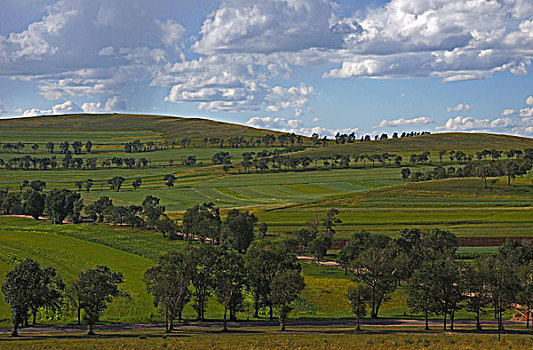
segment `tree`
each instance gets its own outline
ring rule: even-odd
[[[275,274],[271,284],[271,296],[273,305],[277,308],[279,317],[281,330],[285,332],[285,322],[292,308],[290,304],[297,299],[301,291],[304,289],[305,285],[304,280],[299,271],[291,270],[286,270]]]
[[[41,269],[39,264],[31,258],[27,258],[18,264],[10,271],[6,275],[6,281],[1,288],[6,302],[11,308],[13,325],[12,336],[18,336],[18,325],[27,325],[28,312],[31,312],[33,316],[33,323],[35,324],[36,313],[41,307],[56,308],[59,306],[60,290],[64,287],[61,280],[56,274],[55,269],[51,268]]]
[[[371,291],[369,287],[363,284],[359,284],[355,287],[351,287],[348,289],[347,296],[350,306],[356,318],[357,324],[356,328],[359,332],[360,328],[360,319],[366,315],[366,307],[369,301],[370,301]]]
[[[328,248],[331,246],[331,240],[322,232],[317,235],[317,237],[310,242],[309,243],[309,248],[315,259],[318,264],[321,260],[327,253]]]
[[[465,309],[470,312],[475,313],[476,321],[476,329],[481,331],[480,315],[489,304],[490,300],[488,281],[490,281],[490,275],[492,271],[487,270],[484,264],[484,257],[475,260],[471,266],[467,266],[465,270],[465,290],[469,293],[467,293]]]
[[[233,209],[228,212],[227,216],[222,225],[222,241],[232,248],[237,250],[241,253],[247,250],[254,238],[254,227],[258,220],[254,214],[251,214],[247,211],[240,211],[237,209]]]
[[[176,177],[174,175],[170,174],[166,175],[165,174],[164,179],[165,183],[169,188],[174,186],[174,182],[176,181]]]
[[[191,274],[191,283],[193,287],[193,307],[197,312],[197,319],[203,321],[209,295],[212,289],[214,282],[215,265],[218,254],[218,249],[212,245],[201,245],[198,247],[188,246],[185,250],[189,265],[193,267]]]
[[[117,191],[115,192],[119,192],[122,185],[125,180],[123,177],[117,176],[109,180],[108,181],[109,186],[110,184],[111,189]]]
[[[165,313],[165,332],[170,333],[173,329],[173,321],[178,317],[181,319],[182,310],[190,299],[190,293],[189,289],[192,269],[187,259],[182,252],[171,252],[159,257],[157,265],[147,270],[144,275],[144,280],[147,286],[147,291],[154,296],[154,306],[161,306]]]
[[[526,328],[529,328],[531,311],[533,308],[533,261],[527,264],[520,266],[518,270],[518,278],[520,287],[517,294],[517,301],[520,306],[521,304],[523,309],[526,316]]]
[[[77,281],[81,298],[81,304],[84,311],[83,319],[88,324],[88,335],[94,334],[93,330],[93,326],[99,319],[103,311],[107,308],[107,304],[111,302],[114,297],[123,296],[127,296],[127,294],[119,290],[119,285],[123,283],[123,275],[119,272],[115,272],[111,270],[106,266],[99,265],[92,269],[86,269],[79,274]]]
[[[45,203],[46,195],[40,192],[33,189],[30,189],[25,192],[23,196],[24,204],[24,212],[32,216],[37,221],[42,214],[45,208]]]
[[[148,227],[156,227],[159,222],[160,217],[165,213],[165,207],[160,205],[160,199],[154,196],[148,195],[143,201],[141,205],[143,209],[142,213],[144,216]]]
[[[262,239],[263,238],[265,238],[267,234],[268,228],[267,224],[265,222],[261,222],[259,225],[258,229],[259,233],[258,237]]]
[[[132,182],[132,187],[133,187],[136,192],[137,190],[141,185],[142,183],[142,180],[139,178],[138,178]]]
[[[91,153],[93,144],[92,143],[89,139],[87,142],[86,140],[85,147],[87,152],[90,153]]]
[[[401,173],[403,181],[406,181],[409,177],[411,174],[411,172],[409,168],[403,168],[401,171]]]
[[[75,204],[82,199],[81,198],[80,194],[69,190],[65,189],[60,190],[54,189],[46,196],[45,203],[45,209],[51,222],[55,224],[62,224],[64,219],[69,215],[74,214]]]
[[[35,191],[42,191],[46,186],[46,182],[41,180],[32,180],[29,185],[29,187]]]
[[[219,243],[220,239],[221,222],[219,209],[212,203],[206,203],[187,209],[183,217],[183,231],[189,239],[196,238],[203,241],[210,239],[213,243]]]
[[[47,142],[45,148],[46,146],[46,149],[50,152],[48,153],[53,153],[54,149],[54,143],[52,142]]]
[[[429,316],[435,308],[435,302],[434,298],[435,288],[434,277],[432,267],[428,262],[424,262],[420,268],[414,271],[414,272],[408,281],[407,288],[407,306],[414,312],[420,312],[424,314],[425,322],[425,329],[429,331]]]
[[[362,252],[352,263],[351,266],[356,276],[357,280],[366,284],[371,288],[371,318],[378,318],[379,309],[383,301],[388,299],[391,293],[395,288],[396,277],[399,272],[398,267],[394,262],[396,256],[392,248],[388,247],[384,248],[374,247],[370,247]]]
[[[91,204],[87,206],[86,210],[85,210],[87,214],[93,218],[93,221],[103,222],[104,218],[103,212],[109,207],[113,206],[112,200],[109,197],[105,196],[101,196],[101,197]]]
[[[365,231],[361,231],[354,233],[351,237],[346,243],[343,249],[339,252],[337,261],[344,269],[346,274],[351,263],[358,257],[361,252],[370,247],[370,234]]]
[[[87,179],[85,182],[85,189],[87,193],[91,191],[90,190],[93,185],[93,180],[91,179]]]
[[[242,303],[242,294],[245,283],[244,261],[241,255],[234,251],[230,250],[221,252],[218,256],[215,264],[214,281],[214,289],[219,302],[224,305],[224,326],[223,331],[227,331],[227,311],[230,310],[230,318],[234,319],[236,309],[239,303]],[[235,308],[232,313],[232,308]]]

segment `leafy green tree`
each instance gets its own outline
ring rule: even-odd
[[[462,284],[460,267],[452,255],[448,257],[440,257],[430,262],[430,264],[433,276],[432,278],[433,282],[433,312],[436,314],[443,315],[443,329],[446,330],[447,324],[447,316],[450,315],[450,328],[453,332],[455,311],[459,308],[459,303],[463,297],[463,284]]]
[[[258,230],[259,234],[258,236],[260,239],[265,238],[267,234],[268,228],[267,224],[265,222],[261,222],[259,225]]]
[[[328,248],[331,246],[331,242],[328,238],[325,233],[321,232],[320,232],[315,239],[312,240],[309,244],[309,249],[313,255],[313,256],[318,264],[321,260],[327,253]]]
[[[435,309],[435,297],[434,299],[435,288],[434,277],[431,264],[424,262],[420,268],[414,271],[414,272],[408,281],[407,288],[407,305],[413,312],[420,312],[424,314],[425,322],[425,329],[429,331],[429,316]]]
[[[36,190],[31,189],[24,192],[23,198],[24,212],[32,216],[37,221],[43,213],[45,208],[45,203],[46,195]]]
[[[42,191],[46,186],[46,182],[41,180],[33,180],[29,183],[29,187],[35,191]]]
[[[222,225],[222,241],[232,248],[238,250],[241,254],[248,249],[254,238],[254,227],[258,219],[254,214],[251,214],[247,211],[240,211],[237,209],[233,209],[228,212],[227,216]]]
[[[369,287],[363,284],[359,284],[355,287],[351,287],[348,289],[347,296],[351,309],[356,318],[357,324],[356,328],[359,332],[360,328],[360,319],[366,315],[366,307],[370,300],[371,296],[371,291]]]
[[[370,247],[359,254],[359,256],[352,262],[351,267],[358,281],[367,284],[371,289],[371,318],[378,318],[379,309],[383,301],[387,300],[396,286],[396,276],[399,272],[399,268],[394,262],[396,255],[393,249],[389,247],[384,248],[374,247]]]
[[[401,173],[403,181],[406,181],[409,177],[411,174],[411,172],[409,168],[403,168],[401,171]]]
[[[160,199],[154,196],[148,195],[143,201],[141,205],[143,209],[142,213],[145,218],[146,223],[149,228],[155,228],[159,222],[160,217],[165,213],[165,207],[160,205]]]
[[[135,179],[132,183],[132,187],[133,187],[136,192],[137,190],[142,184],[142,180],[139,178]]]
[[[517,301],[519,305],[521,305],[523,310],[526,315],[526,328],[529,328],[531,311],[533,308],[533,261],[526,264],[520,266],[517,272],[519,283],[519,289],[517,295]]]
[[[212,203],[206,203],[187,209],[183,217],[183,231],[188,239],[196,238],[202,241],[210,240],[214,243],[220,243],[220,234],[222,222],[220,216],[219,208],[218,208]]]
[[[465,309],[470,312],[474,312],[476,319],[476,329],[481,331],[481,326],[480,317],[485,308],[489,306],[490,302],[489,286],[490,276],[493,272],[488,270],[484,265],[484,258],[477,258],[472,265],[468,265],[465,269],[465,289],[467,292]]]
[[[190,293],[189,288],[191,279],[192,267],[188,264],[189,262],[182,252],[171,252],[159,257],[157,265],[147,270],[144,275],[144,280],[147,286],[147,291],[154,296],[154,304],[156,307],[161,306],[165,313],[165,329],[168,334],[173,330],[173,323],[175,319],[181,316],[183,309],[190,299]]]
[[[84,186],[87,193],[89,193],[94,183],[92,179],[87,179]]]
[[[224,326],[223,331],[227,331],[227,311],[230,310],[230,318],[234,320],[235,316],[236,310],[243,299],[242,295],[245,284],[244,260],[242,256],[233,250],[222,251],[218,256],[215,264],[214,281],[214,289],[218,300],[224,307]]]
[[[92,143],[89,139],[87,142],[86,140],[85,147],[87,152],[90,153],[91,153],[93,144]]]
[[[112,200],[108,197],[106,196],[102,196],[99,198],[94,202],[86,207],[86,214],[92,217],[93,221],[103,222],[104,218],[103,212],[109,207],[113,206]]]
[[[168,187],[169,188],[174,186],[174,182],[176,181],[176,177],[174,175],[170,174],[166,175],[165,174],[164,179],[165,183]]]
[[[88,326],[88,335],[94,334],[93,329],[94,324],[98,321],[103,312],[114,297],[123,296],[127,296],[127,294],[119,290],[119,285],[123,283],[123,277],[122,273],[112,271],[106,266],[99,265],[94,268],[82,271],[77,278],[77,282],[81,298],[81,302],[84,312],[83,318]]]
[[[117,176],[109,180],[108,181],[109,186],[110,184],[111,190],[116,190],[114,191],[119,192],[122,185],[125,180],[123,177]]]
[[[60,190],[54,189],[46,196],[45,203],[45,209],[51,222],[55,224],[62,224],[64,219],[75,212],[75,205],[81,198],[80,194],[69,190],[65,189]]]
[[[162,219],[157,220],[157,221],[155,225],[155,229],[162,233],[163,234],[163,238],[176,239],[177,237],[178,227],[168,216],[164,215],[163,214]]]
[[[191,274],[191,283],[193,287],[193,307],[197,312],[197,316],[198,320],[205,320],[205,309],[207,305],[208,298],[213,288],[214,282],[215,266],[218,255],[218,249],[212,245],[201,245],[198,247],[188,246],[186,249],[186,256],[188,260],[188,264],[193,267]]]
[[[289,314],[292,310],[291,303],[296,300],[301,292],[305,287],[305,282],[299,271],[291,270],[286,270],[275,274],[271,284],[271,296],[273,305],[277,308],[279,317],[281,330],[285,332],[286,324],[286,320]]]
[[[4,294],[4,299],[11,309],[13,326],[12,332],[12,336],[18,336],[18,325],[27,325],[29,311],[33,316],[33,322],[35,325],[37,311],[42,307],[55,308],[59,307],[60,290],[64,287],[61,280],[56,274],[55,269],[51,268],[41,269],[40,265],[33,259],[27,258],[18,264],[10,271],[6,275],[6,280],[1,289]]]
[[[52,142],[47,142],[45,148],[46,146],[46,149],[50,152],[48,153],[53,153],[54,149],[54,143]]]
[[[344,269],[346,274],[350,265],[359,255],[363,251],[368,248],[369,248],[371,239],[369,233],[365,231],[360,231],[353,234],[346,244],[343,249],[339,252],[337,261]]]

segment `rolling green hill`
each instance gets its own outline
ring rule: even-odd
[[[205,137],[222,137],[226,138],[238,136],[248,137],[269,134],[281,134],[280,132],[258,129],[250,127],[198,118],[187,118],[166,116],[123,114],[74,114],[70,115],[42,116],[24,118],[0,119],[0,133],[4,138],[9,135],[20,135],[27,138],[28,135],[39,136],[44,139],[56,136],[61,140],[62,135],[71,139],[78,137],[86,138],[93,135],[111,137],[117,139],[158,137],[164,140],[177,140],[187,137],[197,141]]]
[[[529,138],[507,135],[476,133],[455,133],[440,133],[411,137],[362,142],[358,141],[350,144],[336,144],[332,142],[326,147],[313,148],[299,153],[299,155],[306,154],[310,156],[324,156],[333,154],[354,156],[354,154],[371,153],[405,153],[431,151],[447,150],[476,151],[486,149],[508,150],[511,149],[523,149],[533,147],[533,139]]]

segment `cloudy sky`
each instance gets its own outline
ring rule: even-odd
[[[332,134],[339,130],[372,133],[412,130],[448,131],[486,131],[533,136],[533,79],[531,63],[533,56],[533,1],[527,0],[247,0],[0,0],[0,117],[24,116],[58,113],[119,111],[185,116],[195,116],[302,133]]]

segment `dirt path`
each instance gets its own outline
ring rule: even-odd
[[[362,325],[366,327],[424,327],[424,320],[398,319],[375,319],[362,321]],[[98,325],[93,328],[97,331],[110,330],[164,330],[164,324],[112,324],[110,325]],[[287,323],[287,326],[315,326],[319,327],[324,326],[355,326],[355,321],[351,320],[295,320]],[[19,329],[19,333],[66,332],[77,332],[86,330],[86,326],[71,325],[69,326],[52,326],[30,327]],[[279,322],[275,321],[243,321],[241,322],[228,322],[228,327],[233,328],[268,327],[275,327],[279,326]],[[196,322],[175,324],[175,329],[202,328],[222,328],[224,323],[220,322]],[[475,326],[475,320],[455,320],[454,326]],[[443,324],[441,320],[429,320],[430,327],[441,329]],[[484,320],[481,325],[485,325],[497,326],[497,320]],[[525,322],[509,321],[504,321],[504,325],[520,325]],[[2,328],[0,332],[7,333],[12,330],[8,328]]]

